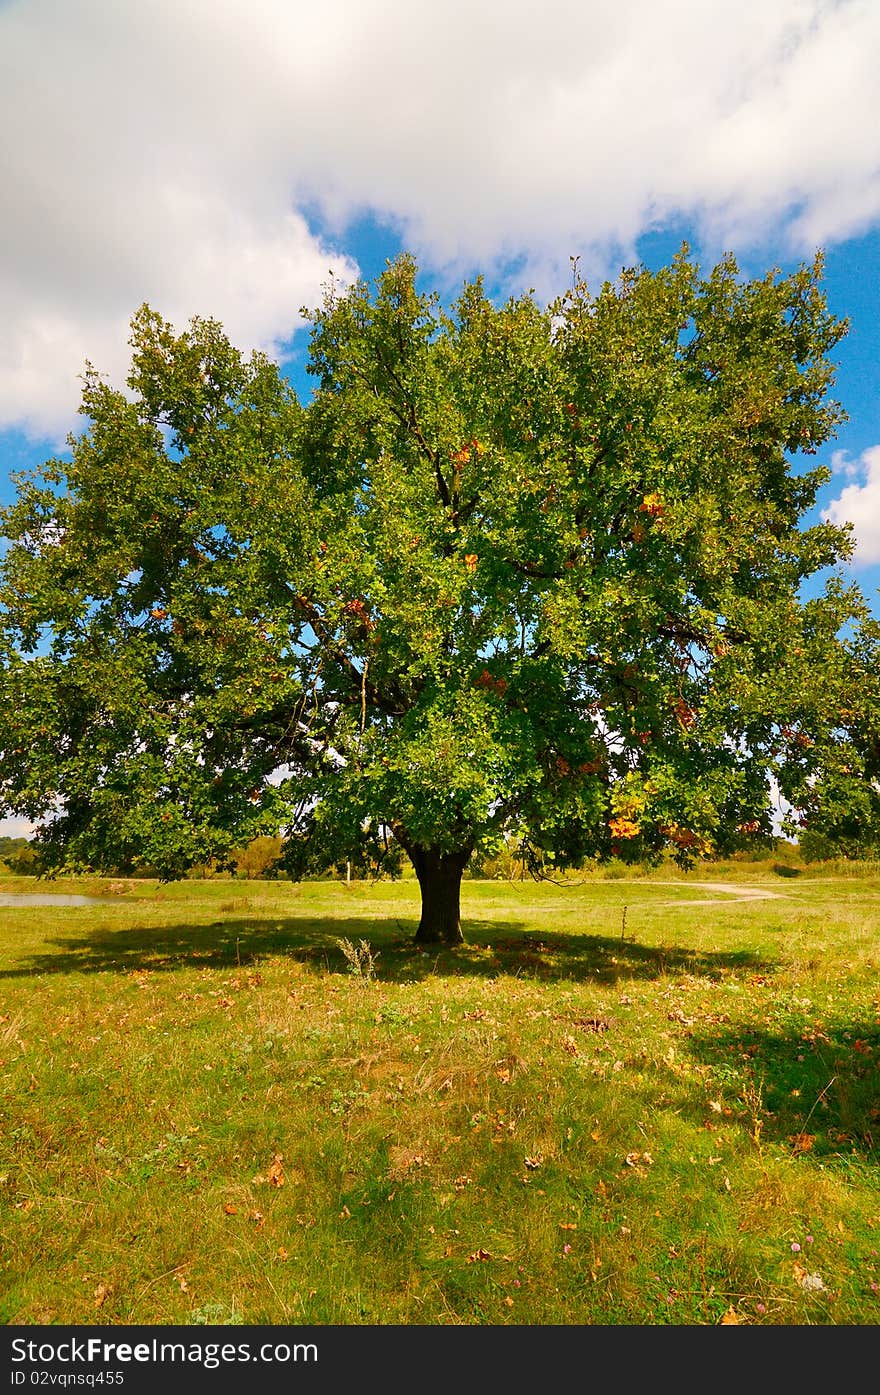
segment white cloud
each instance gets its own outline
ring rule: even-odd
[[[0,8],[0,174],[6,202],[0,248],[0,422],[56,430],[71,424],[83,359],[119,377],[128,318],[143,299],[177,322],[195,312],[219,317],[239,343],[271,345],[294,330],[300,303],[315,303],[331,263],[346,277],[354,269],[313,237],[299,210],[315,206],[341,242],[347,220],[366,209],[394,221],[424,262],[451,274],[520,257],[532,284],[547,288],[576,252],[594,269],[624,255],[642,230],[678,216],[696,222],[710,246],[745,248],[770,234],[796,252],[861,231],[880,217],[880,129],[876,120],[876,62],[880,46],[880,4],[868,0],[665,0],[445,0],[205,0],[144,0],[129,6],[98,0],[13,0]]]
[[[13,817],[0,818],[0,837],[19,837],[30,838],[35,831],[36,825],[23,818]]]
[[[832,467],[850,481],[822,512],[822,519],[839,525],[849,522],[853,524],[856,547],[853,562],[857,565],[868,565],[880,562],[880,445],[867,448],[856,462],[851,461],[845,452],[838,451],[833,454]]]

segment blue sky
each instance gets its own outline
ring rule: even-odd
[[[880,614],[880,106],[880,5],[874,0],[581,0],[322,0],[139,0],[138,5],[108,5],[106,0],[0,0],[0,182],[5,199],[0,251],[0,503],[12,499],[11,474],[55,454],[78,419],[79,374],[87,357],[116,384],[125,382],[127,323],[144,300],[180,326],[194,313],[219,318],[239,346],[269,349],[300,383],[305,341],[299,308],[317,303],[330,268],[341,282],[375,274],[403,247],[415,253],[426,280],[451,295],[464,277],[479,271],[499,297],[531,286],[548,299],[567,283],[573,254],[593,285],[636,262],[662,266],[685,238],[705,269],[731,250],[747,275],[790,269],[824,247],[829,304],[852,325],[839,350],[838,396],[850,417],[821,461],[835,471],[816,511],[854,524],[858,547],[852,571]]]

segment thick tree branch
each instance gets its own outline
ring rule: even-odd
[[[393,694],[386,693],[367,679],[368,660],[361,670],[335,639],[317,608],[299,593],[293,597],[295,604],[314,632],[322,646],[324,653],[341,667],[351,681],[353,698],[360,709],[364,693],[373,706],[389,716],[402,716],[408,709],[408,705],[399,689]]]

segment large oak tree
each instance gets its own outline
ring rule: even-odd
[[[171,878],[260,834],[282,833],[291,870],[349,858],[363,865],[406,850],[423,889],[419,940],[459,940],[459,881],[471,855],[511,841],[536,871],[606,857],[705,856],[771,830],[771,780],[823,830],[864,844],[877,830],[876,630],[858,593],[836,574],[807,600],[803,583],[848,556],[848,534],[826,523],[805,525],[827,471],[805,467],[844,415],[830,397],[833,351],[846,327],[828,312],[817,264],[748,281],[728,259],[703,279],[684,250],[666,270],[631,270],[593,295],[574,273],[572,290],[548,309],[528,295],[497,307],[474,281],[450,311],[418,289],[411,259],[393,263],[375,285],[329,291],[312,320],[310,366],[317,388],[305,406],[268,358],[240,356],[214,321],[196,320],[181,334],[145,306],[133,320],[130,390],[118,391],[88,367],[81,409],[89,421],[71,453],[23,479],[2,524],[8,543],[0,580],[0,806],[45,822],[40,836],[48,866],[117,869],[147,864]]]

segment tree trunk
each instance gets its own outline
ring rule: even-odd
[[[415,938],[417,943],[457,945],[463,941],[460,919],[460,887],[463,872],[471,852],[443,853],[434,848],[423,848],[411,845],[408,849],[420,886],[422,898],[421,920]]]

